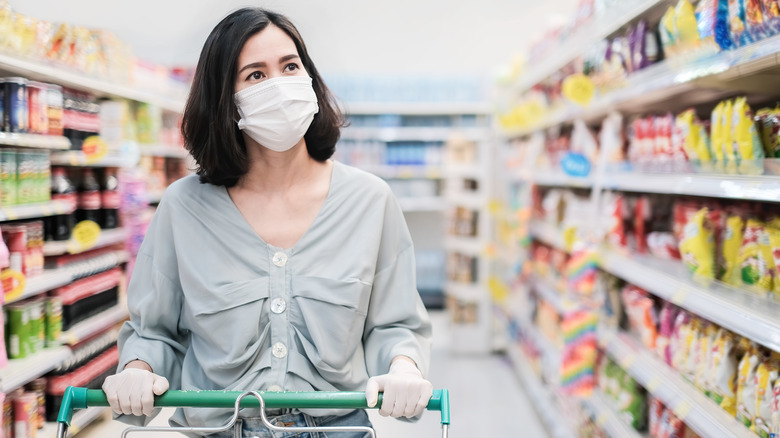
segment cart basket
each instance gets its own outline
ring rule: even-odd
[[[155,397],[155,407],[234,408],[233,417],[226,425],[212,428],[182,427],[131,427],[125,430],[122,437],[132,432],[170,432],[215,433],[227,430],[232,427],[237,419],[240,408],[260,408],[261,418],[267,428],[274,431],[294,431],[299,432],[332,431],[368,433],[372,437],[376,437],[373,428],[355,426],[347,427],[280,427],[272,424],[267,420],[265,408],[278,409],[288,408],[311,409],[368,409],[365,392],[293,392],[223,391],[185,391],[169,390],[165,394]],[[67,430],[70,425],[75,410],[93,407],[109,407],[105,393],[101,390],[93,390],[84,388],[68,387],[64,395],[58,417],[58,425],[57,438],[67,438]],[[447,438],[450,421],[449,394],[447,389],[434,390],[426,409],[441,412],[442,437]],[[383,394],[379,394],[379,398],[375,408],[381,407]]]

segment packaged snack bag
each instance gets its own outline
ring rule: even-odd
[[[676,122],[676,126],[679,131],[683,150],[689,160],[701,162],[708,162],[712,160],[710,149],[709,139],[705,130],[701,123],[696,117],[694,110],[690,109],[677,116]]]
[[[691,329],[691,316],[685,311],[680,311],[675,320],[674,329],[670,340],[671,366],[682,374],[685,368],[687,361],[688,353],[686,349],[688,344],[688,339]]]
[[[715,342],[712,348],[712,366],[710,369],[710,384],[711,392],[710,397],[732,416],[736,416],[736,400],[737,360],[734,335],[722,328],[718,330]]]
[[[758,347],[753,343],[750,348],[742,358],[738,365],[737,396],[737,409],[736,418],[748,428],[752,427],[755,410],[756,388],[755,374],[760,361],[760,356]]]
[[[728,10],[728,0],[702,0],[697,4],[696,15],[699,33],[703,45],[708,48],[726,50],[730,49],[732,45],[729,33]]]
[[[750,41],[760,41],[768,36],[768,31],[764,15],[763,7],[760,0],[745,0],[745,14],[746,28]]]
[[[775,435],[780,434],[780,378],[775,383],[773,390],[773,397],[771,407],[771,430]]]
[[[734,286],[738,286],[742,284],[740,265],[740,250],[743,240],[744,221],[739,215],[734,215],[727,218],[722,249],[723,247],[723,257],[725,265],[725,270],[720,279],[726,283]]]
[[[724,161],[724,146],[725,140],[723,132],[724,129],[723,120],[726,103],[725,101],[720,101],[711,114],[711,122],[710,126],[711,132],[711,149],[714,160],[720,162]]]
[[[662,18],[659,25],[659,32],[664,52],[671,54],[675,53],[675,47],[679,42],[677,29],[676,28],[676,12],[674,6],[670,6]]]
[[[748,219],[746,226],[739,258],[742,279],[745,284],[755,286],[759,289],[771,292],[773,284],[772,271],[768,263],[774,264],[772,255],[771,246],[765,224],[757,219]]]
[[[770,438],[771,412],[771,406],[773,398],[773,389],[774,385],[778,379],[778,374],[780,371],[780,356],[773,351],[769,356],[764,359],[757,369],[755,378],[756,382],[756,410],[754,420],[754,425],[755,431],[761,438]]]
[[[776,219],[772,221],[767,229],[772,255],[773,277],[773,295],[775,299],[780,299],[780,219]]]
[[[665,407],[661,401],[656,398],[651,396],[649,399],[649,413],[648,415],[649,431],[651,437],[657,437],[660,433],[661,423],[662,417]]]
[[[657,336],[657,323],[658,321],[654,306],[654,302],[647,292],[634,285],[627,285],[622,292],[623,303],[632,329],[638,334],[643,344],[649,349],[655,349]]]
[[[725,164],[724,171],[728,173],[736,173],[738,168],[737,163],[738,155],[736,151],[736,144],[734,141],[734,131],[736,123],[734,119],[734,102],[728,99],[724,105],[721,120],[721,124],[720,133],[722,137],[722,151]]]
[[[736,46],[740,47],[751,42],[747,32],[745,12],[745,0],[728,0],[729,25],[731,40]]]
[[[709,369],[711,368],[713,360],[712,353],[712,347],[715,343],[718,328],[711,323],[704,321],[698,346],[699,350],[696,357],[696,366],[693,384],[702,392],[709,396],[711,391],[709,385]]]
[[[765,157],[764,149],[758,134],[752,113],[745,97],[740,97],[735,100],[733,109],[734,113],[733,124],[732,128],[734,135],[733,139],[741,173],[750,174],[761,174],[763,171],[763,163],[756,161],[761,160]]]
[[[780,139],[778,135],[780,132],[780,118],[774,109],[765,108],[758,111],[756,115],[756,120],[759,126],[761,140],[764,147],[765,156],[769,158],[780,158]]]
[[[696,275],[706,278],[715,278],[715,238],[713,228],[707,218],[709,211],[706,207],[697,212],[686,225],[683,232],[683,237],[680,243],[680,252],[683,261],[690,271]]]
[[[670,302],[666,302],[665,301],[659,316],[659,327],[656,345],[656,352],[667,364],[672,365],[671,342],[675,326],[675,322],[680,309]]]
[[[638,430],[644,429],[647,425],[647,400],[646,393],[643,388],[639,385],[634,380],[629,374],[624,372],[621,384],[621,393],[618,399],[618,407],[623,414],[628,418],[631,426]]]
[[[692,383],[695,381],[698,363],[699,363],[701,350],[700,346],[703,335],[704,322],[699,318],[693,317],[691,323],[691,328],[687,335],[686,343],[687,355],[684,368],[681,373],[686,379]]]
[[[680,0],[675,9],[675,25],[680,42],[686,48],[694,48],[699,46],[700,38],[696,18],[695,9],[689,0]]]
[[[771,35],[777,34],[780,30],[780,0],[760,0],[763,5],[764,16],[767,27],[768,34]]]

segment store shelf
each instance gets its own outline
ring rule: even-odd
[[[104,417],[110,410],[109,408],[97,407],[78,410],[74,413],[69,429],[68,427],[68,436],[71,437],[77,434],[92,423]],[[43,428],[37,431],[37,438],[57,438],[57,423],[53,422],[46,422]]]
[[[558,373],[561,363],[561,350],[542,333],[531,321],[525,320],[518,320],[517,322],[520,329],[525,335],[528,340],[533,343],[537,350],[540,354],[544,365],[544,369],[551,373]]]
[[[780,303],[725,284],[714,280],[694,279],[681,262],[644,256],[627,256],[614,251],[604,250],[601,255],[601,262],[603,269],[656,295],[736,333],[776,351],[780,351],[780,321],[777,317],[780,313]]]
[[[539,416],[544,423],[547,429],[554,438],[570,438],[578,435],[568,427],[566,421],[563,421],[559,414],[559,410],[556,406],[552,392],[542,384],[538,376],[536,376],[531,365],[525,357],[524,353],[516,346],[510,346],[508,349],[509,356],[514,366],[515,371],[522,382]]]
[[[345,105],[345,113],[349,115],[403,114],[408,115],[488,115],[492,114],[492,106],[487,102],[439,103],[392,102],[352,102]]]
[[[481,163],[448,163],[445,167],[445,174],[446,178],[457,178],[479,180],[483,175],[484,171]]]
[[[520,91],[527,90],[556,72],[576,58],[587,52],[600,41],[622,28],[629,22],[641,16],[651,9],[662,7],[668,4],[672,4],[672,0],[635,0],[621,2],[614,8],[602,16],[594,17],[587,23],[580,27],[563,42],[547,51],[548,56],[534,63],[533,68],[520,79],[518,86]]]
[[[51,164],[55,166],[90,167],[106,167],[129,168],[135,167],[138,161],[138,157],[122,156],[107,156],[97,161],[87,160],[83,151],[72,151],[53,153],[51,157]]]
[[[645,438],[645,436],[623,421],[619,412],[614,408],[614,404],[599,390],[595,389],[589,397],[586,397],[582,400],[586,408],[592,413],[595,418],[595,424],[603,430],[612,438]]]
[[[445,142],[454,137],[465,138],[471,141],[481,141],[486,139],[489,134],[489,130],[482,128],[437,127],[436,127],[349,127],[342,130],[340,140],[355,140],[359,141],[370,140],[377,140],[383,142],[413,141],[436,142]]]
[[[555,286],[551,280],[542,277],[538,275],[531,275],[531,284],[539,297],[554,307],[559,314],[563,314],[574,307],[572,302]]]
[[[384,179],[438,179],[442,178],[442,167],[438,165],[359,165],[358,167],[368,172],[378,176]]]
[[[10,360],[8,364],[4,368],[0,368],[0,392],[7,393],[26,384],[31,381],[54,369],[60,363],[66,360],[72,353],[68,347],[60,347],[56,348],[46,349],[27,358]]]
[[[774,175],[758,176],[736,175],[672,174],[625,172],[606,172],[604,179],[604,188],[609,189],[647,193],[658,193],[700,196],[768,202],[780,202],[780,176]]]
[[[568,252],[567,246],[564,241],[563,236],[563,232],[559,230],[555,227],[547,223],[537,220],[533,220],[530,222],[529,229],[530,233],[533,238],[560,250]]]
[[[486,246],[483,241],[476,237],[467,237],[447,235],[445,238],[445,248],[449,251],[456,252],[465,255],[475,257],[481,257],[483,254]]]
[[[118,324],[128,318],[129,315],[126,303],[121,302],[115,306],[85,320],[78,323],[62,334],[60,339],[64,343],[70,345],[74,345],[90,337]]]
[[[90,248],[82,250],[75,250],[70,247],[70,241],[54,242],[48,242],[44,243],[43,251],[45,256],[53,256],[65,254],[75,254],[124,242],[128,236],[128,231],[122,228],[116,228],[118,229],[105,230],[101,231],[100,237],[95,245]]]
[[[593,177],[574,177],[567,175],[561,171],[538,171],[532,173],[530,178],[534,184],[543,186],[564,187],[587,188],[591,188],[593,185]]]
[[[55,136],[31,134],[21,134],[2,132],[0,135],[0,145],[30,148],[35,148],[51,150],[66,150],[71,147],[71,143],[69,139],[63,136]]]
[[[489,201],[488,197],[482,193],[478,192],[452,191],[447,191],[444,195],[450,205],[461,207],[477,211],[483,211],[487,209]]]
[[[143,91],[132,85],[119,84],[96,78],[91,77],[83,73],[72,71],[62,67],[24,59],[9,55],[0,54],[0,71],[8,72],[36,80],[55,83],[64,86],[91,92],[101,97],[105,96],[123,98],[151,104],[158,106],[165,110],[178,113],[183,112],[186,96],[185,92],[179,97],[166,96],[151,92]]]
[[[677,416],[702,437],[737,438],[756,438],[754,434],[726,412],[673,369],[649,351],[624,334],[617,334],[604,331],[599,334],[599,342],[610,356],[651,394],[673,410]]]
[[[445,293],[448,295],[465,302],[475,302],[480,301],[485,297],[486,291],[479,283],[474,283],[470,284],[466,283],[451,282],[447,282],[444,287]]]
[[[52,201],[45,203],[4,207],[0,209],[0,221],[9,221],[34,218],[39,218],[63,214],[68,214],[73,212],[72,207],[72,203],[63,201]]]
[[[178,158],[183,159],[188,157],[189,153],[185,148],[181,146],[161,144],[139,144],[139,151],[142,156],[150,156],[174,158]]]
[[[401,207],[402,211],[409,213],[418,212],[443,212],[446,208],[447,204],[443,197],[403,197],[397,199]]]
[[[162,199],[165,192],[165,190],[161,190],[163,191],[153,191],[147,192],[146,197],[147,202],[150,204],[159,204]]]
[[[45,270],[43,274],[35,277],[27,278],[24,292],[19,296],[9,300],[6,300],[4,304],[10,304],[66,285],[73,281],[72,277],[69,271],[64,269],[55,269],[51,270]]]

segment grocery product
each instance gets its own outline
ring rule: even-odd
[[[728,9],[730,29],[730,36],[732,41],[738,46],[742,46],[747,44],[751,41],[747,32],[745,10],[745,0],[728,0]]]
[[[771,290],[772,286],[771,272],[769,268],[767,256],[771,256],[771,243],[770,245],[764,222],[754,218],[748,219],[743,237],[743,241],[739,257],[742,281],[747,285],[753,285],[766,291]],[[766,250],[768,245],[769,251]]]
[[[87,168],[83,170],[78,193],[78,208],[76,212],[77,221],[82,221],[89,220],[100,224],[100,211],[101,207],[100,186],[92,169]]]
[[[736,418],[747,427],[752,427],[755,412],[756,388],[756,381],[755,377],[757,368],[761,360],[761,354],[758,346],[752,343],[748,350],[743,356],[738,365],[737,390],[737,409]]]
[[[675,322],[680,311],[676,306],[669,302],[665,301],[659,315],[658,334],[656,344],[656,352],[667,364],[672,365],[671,340],[674,332]]]
[[[101,204],[102,208],[101,227],[104,229],[113,229],[119,227],[119,210],[121,202],[119,191],[119,182],[116,169],[110,168],[105,170],[105,174],[101,188]]]
[[[7,132],[16,133],[26,133],[28,130],[28,111],[27,88],[28,82],[25,78],[17,77],[8,77],[0,80],[3,87],[3,96],[4,100],[3,105],[3,130]]]
[[[705,278],[715,278],[715,237],[713,227],[708,218],[709,210],[705,207],[697,212],[684,227],[682,239],[680,243],[680,252],[684,263],[692,273]]]
[[[634,285],[627,285],[622,292],[623,304],[631,326],[632,330],[638,334],[643,344],[648,348],[652,350],[656,348],[656,342],[658,334],[657,325],[658,319],[655,310],[653,300],[647,292]]]
[[[712,361],[711,362],[709,383],[710,393],[710,397],[732,416],[736,416],[737,355],[734,335],[720,327],[711,350]]]
[[[727,218],[723,242],[723,256],[725,267],[721,280],[730,285],[739,286],[742,282],[740,264],[740,250],[743,240],[744,220],[738,215],[734,215]]]
[[[771,412],[771,406],[773,398],[773,388],[780,372],[780,354],[773,352],[762,360],[756,371],[755,380],[756,392],[754,421],[753,422],[755,432],[762,438],[770,438]]]

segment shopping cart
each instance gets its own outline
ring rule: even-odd
[[[170,390],[161,396],[155,397],[155,407],[164,407],[233,408],[234,412],[228,423],[219,427],[129,427],[121,434],[122,438],[133,432],[183,432],[209,434],[225,431],[231,428],[237,420],[240,408],[260,408],[261,420],[269,430],[281,432],[356,432],[367,433],[372,437],[376,436],[373,428],[360,426],[340,427],[281,427],[270,423],[266,417],[265,408],[338,409],[367,409],[365,392],[302,392],[178,391]],[[58,417],[57,438],[67,438],[67,432],[75,410],[91,407],[105,407],[109,406],[105,393],[101,390],[92,390],[84,388],[68,387],[64,395]],[[449,396],[448,389],[435,390],[427,406],[427,410],[440,411],[441,415],[442,437],[447,438],[450,421]],[[382,397],[380,393],[376,408],[381,407]]]

